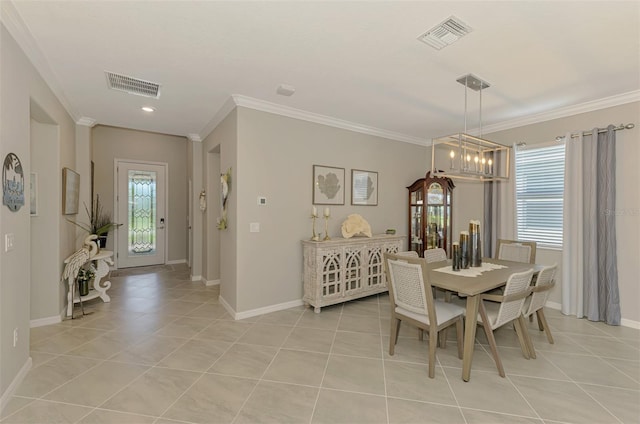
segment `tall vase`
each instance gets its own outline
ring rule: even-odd
[[[469,261],[470,257],[469,252],[469,233],[466,231],[462,231],[460,234],[460,269],[469,269]]]
[[[472,220],[469,224],[470,252],[470,266],[475,267],[481,267],[482,263],[480,235],[480,222]]]

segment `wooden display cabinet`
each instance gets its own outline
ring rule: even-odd
[[[409,207],[408,250],[417,252],[421,258],[424,254],[424,250],[438,248],[443,248],[450,257],[452,238],[452,191],[455,187],[451,179],[442,177],[432,177],[428,171],[425,178],[418,179],[411,186],[407,187],[409,191]]]

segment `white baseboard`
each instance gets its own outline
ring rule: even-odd
[[[640,322],[622,318],[621,321],[621,325],[627,327],[633,328],[636,329],[640,329]]]
[[[185,259],[181,259],[177,260],[174,260],[168,261],[167,260],[165,264],[168,265],[180,264],[187,263],[187,260]]]
[[[640,322],[622,318],[621,321],[621,326],[628,327],[636,329],[640,329]],[[562,306],[560,303],[547,301],[545,305],[547,307],[557,310],[561,310],[561,306]]]
[[[32,366],[32,358],[29,356],[27,360],[0,398],[0,413],[9,402],[11,398],[14,394],[18,387],[22,382],[31,368]]]
[[[300,299],[292,301],[259,308],[241,312],[229,311],[230,307],[224,306],[234,318],[235,320],[239,320],[248,318],[269,313],[289,309],[295,307],[304,305],[303,300]]]
[[[190,281],[203,281],[203,279],[201,275],[191,275],[190,279],[192,280]]]
[[[545,306],[555,310],[561,310],[562,305],[560,303],[549,301],[548,300],[545,304]]]
[[[236,312],[235,311],[225,299],[220,295],[219,294],[219,299],[218,297],[219,302],[231,316],[235,319],[238,319],[234,316],[236,316]]]
[[[204,280],[203,278],[203,282],[205,283],[205,286],[211,286],[220,285],[220,279],[210,280]]]
[[[44,317],[46,318],[35,319],[30,321],[30,328],[32,328],[61,323],[62,319],[60,315],[56,315],[58,316]]]

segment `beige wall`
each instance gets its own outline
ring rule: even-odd
[[[517,142],[526,142],[528,146],[553,141],[557,135],[563,135],[568,131],[589,131],[594,127],[603,128],[610,124],[635,123],[636,127],[631,130],[617,131],[616,136],[616,169],[617,191],[616,195],[618,266],[621,309],[623,319],[640,322],[640,309],[638,305],[640,298],[640,289],[638,283],[640,272],[640,263],[637,256],[640,251],[640,176],[638,165],[640,161],[640,102],[628,104],[526,126],[487,135],[489,139],[505,144]],[[538,249],[536,262],[544,264],[562,263],[562,252],[548,249]],[[562,273],[560,268],[558,275],[557,284],[552,293],[550,300],[561,304],[561,294],[560,290]],[[513,219],[508,221],[509,225],[507,231],[514,235]]]
[[[302,296],[302,253],[300,241],[311,236],[312,178],[312,166],[318,164],[345,168],[345,205],[330,206],[332,217],[329,222],[330,237],[341,237],[340,226],[350,213],[359,213],[370,223],[374,233],[382,233],[388,228],[395,228],[399,234],[407,234],[407,186],[426,173],[428,157],[426,147],[381,138],[240,107],[236,109],[237,117],[237,167],[233,168],[232,197],[229,230],[221,232],[222,268],[222,293],[228,281],[225,277],[225,252],[237,249],[236,312],[243,312],[300,300]],[[351,206],[351,169],[378,171],[378,206]],[[226,144],[221,144],[221,173],[227,169]],[[260,223],[260,233],[248,232],[250,223]],[[267,198],[267,206],[257,206],[258,195]],[[226,237],[236,231],[236,246]],[[316,229],[320,232],[325,224],[319,219]],[[206,145],[204,150],[209,151],[213,145]]]
[[[38,215],[30,217],[30,267],[31,271],[30,286],[30,321],[52,317],[60,314],[60,289],[65,287],[59,283],[60,276],[50,271],[58,268],[59,258],[50,254],[49,249],[43,248],[43,240],[51,240],[57,237],[58,230],[57,226],[60,213],[60,193],[58,189],[58,179],[50,177],[59,175],[58,164],[59,147],[58,126],[47,123],[43,123],[32,119],[31,124],[30,148],[31,154],[31,172],[36,172],[38,179]],[[30,204],[26,203],[24,208],[28,208]]]
[[[187,202],[188,198],[187,191],[188,184],[187,173],[187,138],[161,134],[126,129],[99,125],[93,128],[92,135],[92,158],[94,162],[95,184],[94,193],[100,196],[101,201],[105,206],[105,210],[113,211],[114,203],[114,159],[122,159],[168,163],[168,202],[169,208],[167,212],[168,242],[167,261],[186,261],[188,252],[187,247]],[[108,248],[112,248],[114,236],[110,236],[108,240]]]
[[[200,231],[207,235],[207,239],[202,241],[205,247],[199,245],[193,254],[206,258],[213,254],[219,255],[220,261],[219,270],[209,269],[211,265],[207,264],[207,273],[205,277],[210,280],[220,278],[220,295],[221,301],[234,310],[238,311],[238,292],[244,289],[243,285],[238,278],[239,256],[246,254],[239,251],[238,242],[237,205],[241,178],[238,173],[238,113],[236,108],[203,140],[202,172],[194,180],[200,180],[208,195],[208,208],[202,219],[207,228],[195,228],[194,231]],[[220,173],[225,171],[232,168],[231,187],[228,199],[228,216],[229,227],[225,230],[217,230],[215,226],[216,218],[220,216]]]
[[[18,46],[3,24],[0,27],[0,142],[2,158],[11,152],[16,153],[21,160],[26,179],[25,198],[29,200],[28,177],[31,171],[30,148],[30,132],[31,102],[35,102],[57,127],[59,142],[57,156],[50,159],[56,162],[54,175],[39,175],[54,182],[54,189],[60,199],[61,167],[75,168],[75,124],[66,111]],[[29,207],[26,205],[16,212],[12,212],[3,205],[0,209],[0,234],[13,233],[15,238],[15,249],[9,252],[2,251],[0,265],[0,376],[0,391],[4,403],[6,391],[23,368],[29,365],[30,283],[31,277],[30,272],[31,244]],[[55,276],[61,275],[63,259],[75,250],[74,237],[75,231],[73,226],[67,223],[60,209],[60,201],[54,204],[41,206],[53,208],[57,214],[53,224],[56,239],[40,246],[58,260],[53,268],[48,271]],[[63,306],[63,288],[59,295],[50,299],[53,305],[52,310],[60,311]],[[18,329],[18,343],[14,349],[12,342],[14,328]]]

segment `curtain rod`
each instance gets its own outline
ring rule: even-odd
[[[627,129],[632,129],[636,126],[632,123],[631,123],[624,125],[625,124],[621,124],[613,129],[615,130],[615,131]],[[578,133],[572,133],[570,138],[576,138],[580,136],[582,134]],[[561,141],[566,138],[564,137],[566,136],[558,136],[554,139],[557,141]],[[605,128],[599,128],[597,133],[603,133],[607,131],[607,129]],[[592,135],[592,131],[586,131],[588,132],[583,132],[582,135]]]

